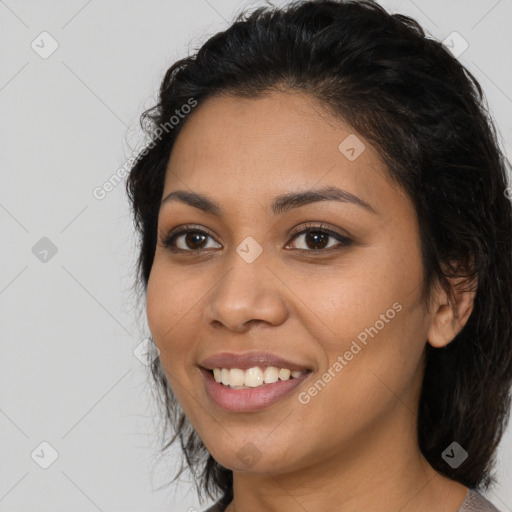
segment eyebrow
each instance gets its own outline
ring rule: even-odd
[[[276,197],[271,205],[271,212],[275,215],[281,214],[300,207],[317,202],[324,201],[335,201],[354,204],[365,209],[374,214],[378,212],[368,203],[357,196],[345,190],[333,186],[329,186],[320,189],[308,190],[296,192],[285,193]],[[222,216],[223,211],[218,203],[203,194],[181,190],[176,190],[168,194],[161,202],[160,207],[165,203],[172,201],[178,201],[189,205],[210,214],[217,216]]]

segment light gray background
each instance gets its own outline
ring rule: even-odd
[[[264,4],[234,0],[147,1],[95,0],[50,1],[0,0],[0,42],[2,49],[0,76],[1,161],[0,220],[2,239],[0,286],[1,344],[0,375],[0,511],[185,511],[192,507],[203,509],[187,476],[180,485],[157,491],[172,473],[176,460],[157,460],[155,437],[156,421],[147,379],[147,368],[132,353],[147,334],[139,325],[131,287],[135,249],[133,232],[123,183],[99,201],[91,195],[144,143],[137,123],[141,111],[154,104],[156,91],[166,69],[216,31],[223,29],[242,7]],[[390,1],[381,2],[394,11],[412,15],[434,36],[443,39],[456,30],[470,45],[459,58],[481,81],[510,160],[512,133],[512,0]],[[508,429],[499,451],[499,483],[487,495],[503,512],[512,511],[512,427]],[[44,30],[50,33],[60,47],[45,60],[30,46]],[[31,250],[42,237],[50,238],[58,252],[43,263]],[[50,442],[59,456],[47,470],[37,465],[51,454],[41,442]]]

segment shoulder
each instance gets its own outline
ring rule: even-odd
[[[457,511],[458,512],[500,512],[495,506],[482,495],[474,489],[469,488],[466,498]]]

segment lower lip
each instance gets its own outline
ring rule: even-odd
[[[221,408],[230,412],[254,412],[265,408],[277,402],[288,394],[308,378],[311,373],[310,371],[303,373],[300,377],[274,383],[251,389],[242,389],[236,390],[217,382],[210,371],[200,367],[205,381],[205,386],[208,393],[213,402]]]

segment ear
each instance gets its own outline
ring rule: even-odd
[[[436,348],[440,348],[449,344],[463,328],[473,310],[477,286],[477,278],[470,279],[463,277],[457,278],[448,278],[453,292],[453,302],[450,301],[447,293],[439,286],[434,301],[434,309],[430,327],[427,334],[427,340],[430,345]]]

